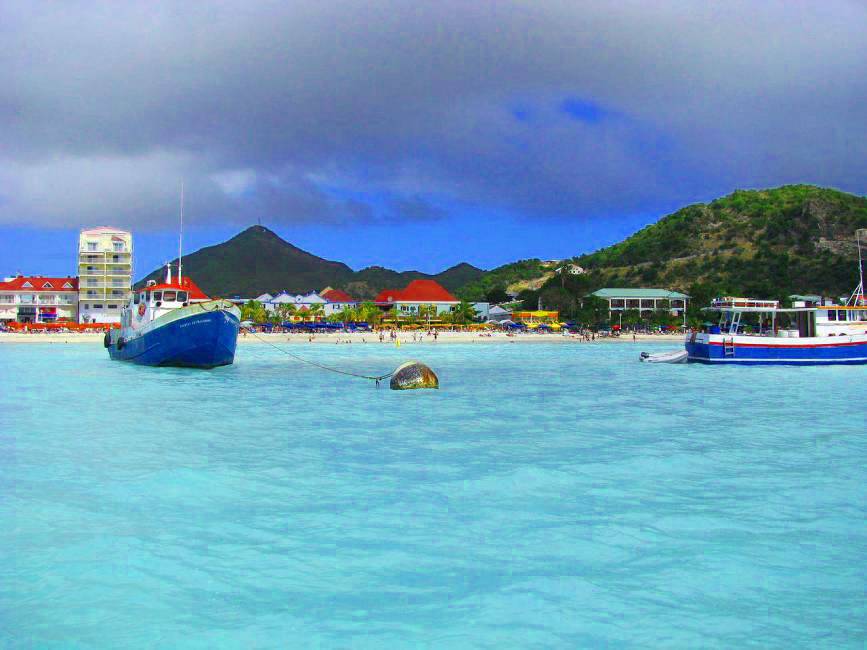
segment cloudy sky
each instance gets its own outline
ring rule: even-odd
[[[186,183],[188,238],[193,246],[215,243],[258,221],[307,250],[360,267],[370,264],[435,271],[464,259],[485,268],[523,257],[572,255],[608,244],[686,203],[709,200],[736,189],[805,182],[867,193],[867,2],[853,0],[718,2],[607,1],[337,2],[50,2],[3,0],[0,11],[0,273],[72,273],[75,236],[80,227],[107,223],[135,231],[138,276],[172,255],[181,180]]]

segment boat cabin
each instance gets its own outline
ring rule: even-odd
[[[159,284],[152,280],[147,283],[145,287],[134,291],[121,315],[121,326],[136,329],[160,317],[177,309],[194,303],[206,301],[210,299],[188,276],[173,280],[169,274],[166,282]]]
[[[859,299],[845,305],[828,304],[807,306],[803,302],[790,309],[779,308],[779,301],[766,301],[749,298],[724,297],[713,300],[708,310],[721,313],[718,325],[710,328],[710,333],[745,336],[756,336],[802,338],[848,336],[867,333],[867,303]],[[755,314],[754,323],[746,323],[743,318],[744,314]]]

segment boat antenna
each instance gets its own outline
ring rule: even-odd
[[[860,241],[860,236],[862,232],[867,232],[867,229],[856,229],[855,233],[856,239],[856,244],[858,252],[859,278],[859,283],[845,304],[850,305],[857,306],[865,300],[864,293],[864,285],[863,264]]]
[[[856,229],[856,244],[858,249],[859,269],[859,285],[856,291],[857,295],[855,303],[856,307],[860,302],[864,302],[864,283],[863,266],[860,239],[861,232],[867,232],[867,229]]]
[[[182,286],[182,260],[183,238],[183,228],[184,206],[184,182],[181,180],[180,193],[180,220],[179,243],[178,271],[177,275],[178,279],[178,284]]]

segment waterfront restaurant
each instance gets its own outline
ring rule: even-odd
[[[685,294],[669,290],[652,288],[602,288],[590,294],[608,301],[609,318],[615,314],[630,310],[637,310],[643,314],[659,310],[665,310],[676,316],[683,316],[689,297]]]
[[[78,279],[70,277],[53,278],[38,276],[19,276],[9,277],[0,282],[0,321],[26,323],[52,323],[60,321],[78,321]]]

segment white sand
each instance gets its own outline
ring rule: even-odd
[[[598,337],[592,342],[586,342],[578,336],[555,334],[522,333],[511,336],[501,333],[480,336],[478,332],[440,332],[436,340],[429,336],[417,334],[414,342],[412,332],[403,332],[399,334],[400,345],[433,345],[455,343],[476,343],[485,344],[508,343],[563,343],[582,344],[605,343],[633,343],[632,334],[625,334],[620,337]],[[243,334],[239,336],[239,345],[271,343],[276,344],[344,344],[349,342],[363,344],[380,344],[378,333],[330,333],[313,335],[298,333],[261,334]],[[102,344],[104,335],[99,333],[0,333],[0,343]],[[684,335],[647,335],[637,334],[635,342],[657,341],[661,342],[682,341]],[[395,344],[386,334],[383,344]]]

